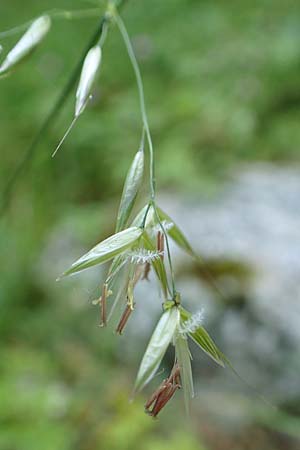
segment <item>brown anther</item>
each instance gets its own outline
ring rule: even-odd
[[[167,379],[165,379],[156,391],[152,395],[147,402],[145,406],[145,411],[153,417],[156,417],[161,410],[173,396],[177,389],[181,389],[180,380],[180,371],[179,367],[177,363],[175,363],[170,375]]]
[[[128,304],[127,304],[125,309],[121,317],[116,329],[116,332],[121,335],[122,334],[126,324],[133,310],[132,306]]]
[[[149,409],[153,403],[157,400],[158,397],[167,386],[167,379],[165,379],[156,391],[151,395],[149,399],[145,405],[145,410],[149,410]]]
[[[160,231],[158,231],[157,236],[157,249],[160,254],[160,257],[163,262],[164,256],[164,236],[162,232]]]
[[[146,280],[149,281],[149,275],[151,268],[151,266],[149,262],[146,262],[144,266],[144,270],[142,278],[142,280]]]
[[[163,408],[173,396],[176,391],[179,387],[179,385],[168,383],[164,391],[159,395],[157,400],[153,408],[149,413],[152,417],[156,417]]]
[[[100,297],[101,303],[100,301],[101,313],[101,326],[106,326],[106,303],[108,292],[107,287],[108,287],[106,283],[103,284],[101,299]]]

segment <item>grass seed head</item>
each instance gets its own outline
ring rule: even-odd
[[[12,69],[33,51],[41,42],[44,38],[48,32],[51,26],[51,20],[48,14],[40,17],[33,21],[31,25],[25,33],[13,48],[7,55],[0,67],[0,75],[4,74],[8,72]]]

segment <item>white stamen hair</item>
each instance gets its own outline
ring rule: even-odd
[[[152,262],[152,261],[161,257],[163,253],[163,252],[154,251],[143,249],[137,249],[137,250],[129,252],[127,255],[127,259],[131,261],[133,263],[140,264],[144,264],[148,262]]]
[[[202,325],[204,318],[204,313],[203,309],[201,309],[190,317],[189,319],[181,324],[180,331],[182,334],[193,333]]]

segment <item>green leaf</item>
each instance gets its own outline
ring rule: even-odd
[[[48,32],[51,26],[51,20],[48,15],[44,15],[34,20],[29,28],[13,48],[7,55],[0,67],[0,75],[8,72],[12,69],[33,51],[44,38]]]
[[[166,271],[165,266],[161,258],[158,258],[151,261],[151,264],[154,269],[158,279],[160,282],[165,298],[167,298],[169,290],[167,275]],[[144,231],[143,236],[143,242],[146,249],[151,251],[155,251],[157,249],[156,248],[146,231]]]
[[[204,327],[200,326],[193,332],[188,332],[188,334],[193,341],[210,357],[218,364],[224,368],[228,360],[218,348],[212,339],[207,332]],[[181,307],[180,310],[181,319],[185,322],[191,317],[190,313]]]
[[[137,194],[142,182],[144,166],[144,152],[142,147],[136,154],[127,175],[124,186],[120,204],[117,218],[116,231],[117,232],[123,229],[126,225],[134,204]]]
[[[72,264],[71,268],[64,272],[62,276],[67,276],[76,273],[93,266],[99,264],[103,263],[110,260],[116,256],[122,253],[127,249],[133,246],[133,245],[140,237],[142,233],[142,229],[135,227],[131,227],[112,236],[103,241],[93,248],[74,263]]]
[[[191,357],[188,345],[187,339],[179,332],[177,332],[175,340],[175,349],[177,361],[179,365],[180,370],[180,374],[184,395],[186,410],[188,414],[190,411],[190,399],[194,397],[193,379],[192,374],[191,361]]]
[[[176,242],[176,244],[189,254],[193,256],[196,256],[191,246],[181,230],[180,229],[175,223],[171,217],[167,215],[164,211],[157,207],[157,212],[159,217],[161,221],[166,221],[171,223],[174,225],[169,229],[167,231],[168,235]]]
[[[174,307],[169,309],[163,313],[154,331],[140,365],[135,385],[135,391],[141,390],[153,377],[158,369],[168,347],[172,339],[177,326],[179,322],[179,312],[178,308]]]

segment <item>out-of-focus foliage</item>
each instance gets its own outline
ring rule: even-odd
[[[132,361],[138,362],[138,354],[128,363],[120,352],[117,338],[108,330],[98,330],[98,311],[88,301],[96,295],[81,288],[55,284],[55,277],[76,257],[111,233],[126,172],[139,144],[141,125],[137,92],[133,72],[117,29],[111,29],[103,50],[101,73],[93,99],[54,161],[50,156],[73,114],[74,96],[70,100],[17,181],[6,216],[0,221],[0,450],[102,449],[109,450],[226,449],[291,448],[294,443],[286,440],[289,433],[296,438],[299,421],[294,422],[288,417],[258,416],[262,426],[254,431],[259,446],[250,447],[253,434],[251,427],[233,443],[222,438],[223,434],[198,413],[186,424],[182,405],[175,400],[158,423],[143,414],[143,397],[128,404],[135,372]],[[128,0],[123,14],[141,66],[156,152],[157,179],[158,189],[192,194],[201,191],[208,195],[222,187],[222,180],[240,163],[262,160],[293,164],[299,162],[300,132],[300,4],[293,0],[214,1],[206,0]],[[98,18],[68,21],[56,20],[40,49],[11,76],[0,80],[1,191],[67,79]],[[63,0],[1,0],[0,31],[13,27],[52,8],[91,8],[95,2]],[[265,425],[283,433],[278,445],[266,437]],[[16,36],[1,40],[5,53],[17,40]],[[59,242],[59,251],[51,253],[52,242]],[[202,442],[202,433],[208,438],[207,448]],[[45,262],[45,253],[51,260]]]

